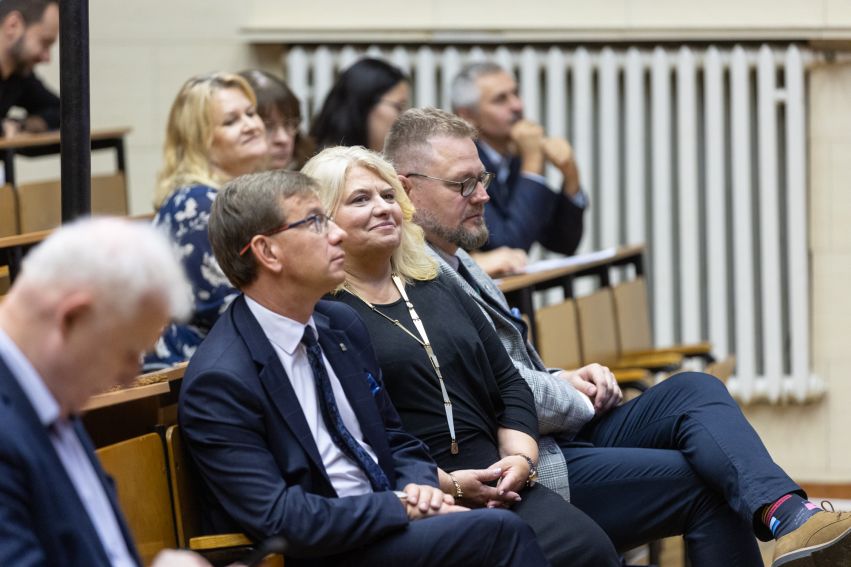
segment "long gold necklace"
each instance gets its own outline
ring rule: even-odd
[[[439,364],[427,335],[425,328],[412,303],[409,299],[400,277],[396,274],[392,274],[391,278],[400,295],[405,302],[414,325],[421,337],[416,336],[397,319],[391,317],[379,310],[370,302],[363,297],[346,281],[343,286],[347,291],[364,303],[373,311],[400,329],[423,347],[439,381],[449,431],[451,440],[450,447],[451,454],[455,455],[459,453],[459,449],[455,432],[452,404],[448,394]]]

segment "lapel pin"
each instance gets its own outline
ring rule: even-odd
[[[346,352],[347,350],[347,348],[345,344],[341,342],[340,344],[339,342],[339,346],[341,350],[341,351]]]

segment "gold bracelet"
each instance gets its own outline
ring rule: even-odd
[[[463,499],[463,492],[459,482],[457,480],[452,473],[447,473],[450,479],[454,486],[455,490],[454,499]]]

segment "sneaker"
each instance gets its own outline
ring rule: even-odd
[[[851,566],[851,512],[835,512],[830,502],[823,502],[822,506],[826,511],[815,514],[800,527],[777,540],[772,567],[846,567]],[[830,510],[825,509],[828,505]]]

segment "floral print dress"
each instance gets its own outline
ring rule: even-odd
[[[203,185],[192,185],[175,190],[162,205],[153,221],[154,225],[166,232],[176,249],[192,286],[194,304],[191,319],[185,323],[168,325],[157,342],[154,351],[145,357],[144,366],[145,372],[167,367],[190,358],[218,318],[237,294],[222,271],[212,251],[207,231],[211,207],[217,193],[217,189]]]

